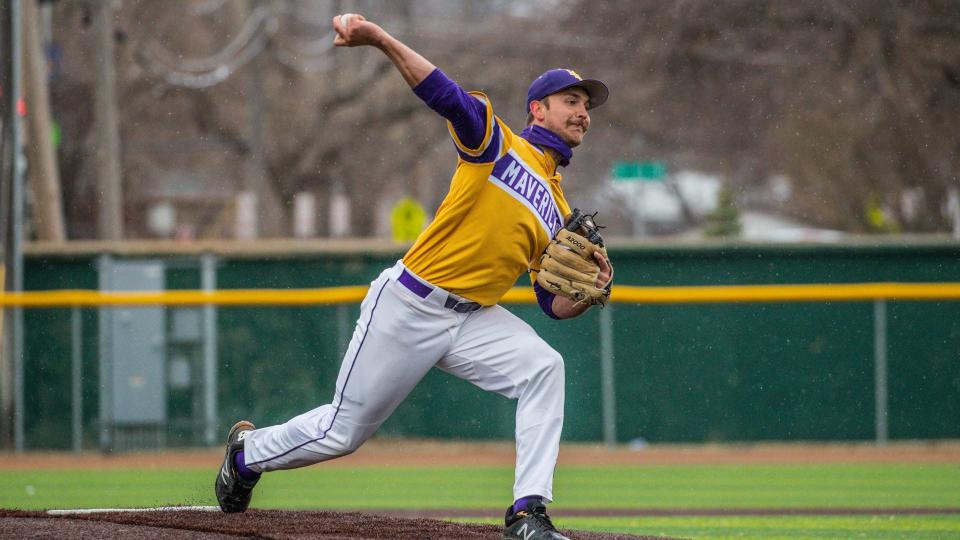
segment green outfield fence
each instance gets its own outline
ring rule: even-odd
[[[507,307],[527,321],[564,356],[567,367],[567,399],[564,438],[571,441],[720,442],[736,441],[942,439],[960,436],[960,244],[941,242],[888,245],[767,246],[749,245],[650,246],[611,242],[610,251],[616,266],[615,304],[572,321],[552,321],[542,315],[525,289],[509,295]],[[79,244],[27,247],[24,296],[4,295],[4,304],[24,306],[25,336],[18,448],[110,448],[111,438],[105,426],[102,393],[110,391],[100,363],[104,312],[164,303],[165,336],[174,336],[181,320],[195,321],[209,336],[192,342],[170,339],[153,345],[163,350],[166,408],[157,445],[186,446],[215,443],[225,427],[241,416],[262,425],[279,422],[330,400],[342,354],[360,308],[354,303],[366,285],[402,254],[402,247],[360,242],[346,244],[272,242],[255,244]],[[381,429],[380,435],[472,439],[512,439],[513,403],[434,370]],[[164,293],[99,294],[103,265],[128,260],[162,262]],[[174,386],[174,363],[182,370]]]

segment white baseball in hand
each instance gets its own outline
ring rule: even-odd
[[[340,15],[340,24],[343,30],[346,31],[350,21],[354,14],[350,13]]]

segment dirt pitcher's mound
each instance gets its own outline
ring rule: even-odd
[[[499,539],[503,529],[499,526],[454,523],[431,519],[412,519],[351,512],[263,510],[252,510],[242,514],[180,510],[159,512],[154,511],[54,516],[44,513],[0,509],[0,538],[111,538],[154,539],[181,538],[224,539],[237,536],[276,539],[327,539],[350,540],[384,539],[397,540],[432,540]],[[564,531],[573,540],[664,540],[660,537],[653,537],[570,531]]]

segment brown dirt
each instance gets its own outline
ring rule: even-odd
[[[843,444],[777,443],[718,445],[653,445],[640,450],[632,450],[622,446],[610,450],[602,445],[566,444],[561,449],[559,465],[584,465],[607,466],[691,464],[794,464],[817,463],[960,463],[960,441],[894,443],[881,447],[869,443]],[[399,441],[382,439],[369,442],[353,455],[326,463],[323,467],[456,466],[512,466],[514,462],[514,444],[510,442],[467,442]],[[5,469],[14,470],[101,468],[217,468],[222,457],[222,449],[212,449],[130,453],[110,455],[89,452],[78,455],[66,452],[0,453]]]
[[[368,514],[319,511],[252,510],[242,514],[228,514],[196,511],[105,513],[64,517],[52,517],[39,512],[0,510],[0,538],[133,538],[137,539],[192,538],[207,540],[236,537],[282,539],[403,540],[462,540],[499,538],[502,530],[500,526],[452,523],[433,519],[378,516]],[[656,537],[565,531],[572,540],[670,540]]]

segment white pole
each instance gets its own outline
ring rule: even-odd
[[[956,240],[960,240],[960,191],[955,187],[950,187],[947,191],[947,213],[950,217],[952,221],[953,238]]]
[[[112,337],[114,310],[109,305],[98,308],[99,342],[99,438],[99,446],[102,453],[111,453],[113,444],[113,386],[112,382],[113,372]],[[112,289],[113,257],[108,254],[99,256],[97,264],[98,268],[98,286],[100,291],[108,291]]]
[[[885,446],[888,441],[888,384],[887,361],[887,349],[886,340],[887,336],[886,303],[884,299],[875,299],[874,304],[874,346],[875,380],[875,427],[876,445]]]
[[[603,431],[604,443],[610,448],[616,445],[617,440],[616,427],[615,393],[614,354],[612,324],[612,304],[601,309],[599,318],[600,324],[601,383]]]
[[[81,311],[78,306],[72,306],[71,311],[71,364],[72,368],[71,381],[72,411],[72,446],[74,453],[80,453],[82,449],[83,428],[82,421],[82,326]]]
[[[216,444],[217,415],[217,335],[216,331],[217,309],[214,304],[206,304],[203,309],[203,340],[204,436],[204,441],[208,446]],[[217,286],[216,279],[216,272],[217,258],[211,254],[204,254],[201,260],[201,278],[203,291],[214,292]]]
[[[23,291],[23,255],[22,251],[24,208],[24,166],[21,152],[22,140],[22,120],[19,114],[19,101],[22,95],[21,8],[21,0],[11,0],[9,4],[12,76],[9,92],[11,117],[11,149],[13,154],[12,165],[12,227],[11,250],[13,272],[12,281],[12,291],[17,292]],[[24,373],[23,342],[23,310],[19,307],[15,307],[12,312],[13,318],[13,334],[12,338],[14,375],[14,448],[17,453],[24,451]]]

